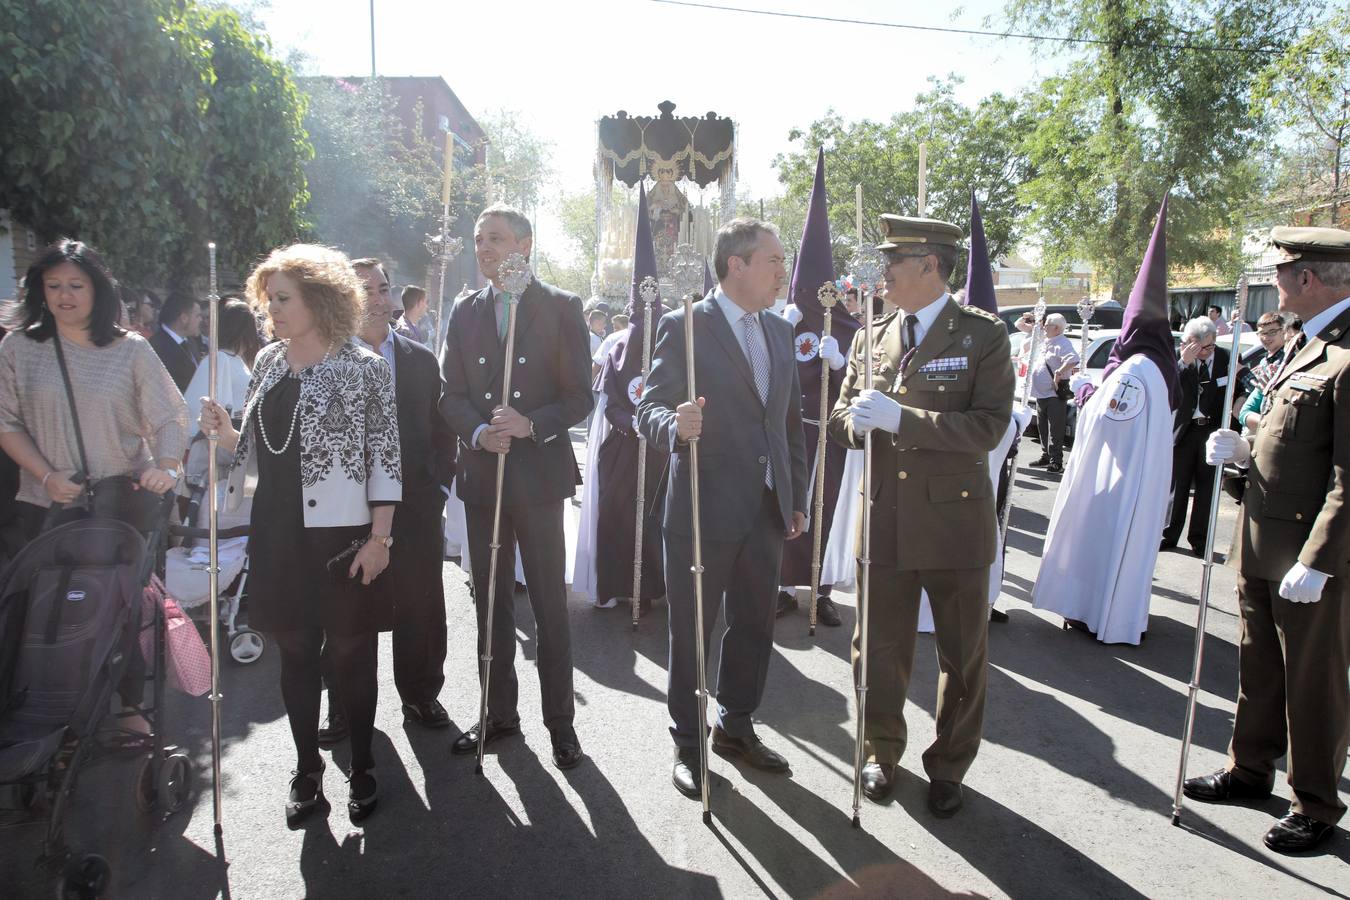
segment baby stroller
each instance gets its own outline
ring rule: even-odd
[[[208,504],[204,503],[207,489],[206,466],[207,439],[199,433],[189,450],[184,472],[188,500],[182,524],[170,527],[170,535],[184,539],[181,545],[167,550],[165,585],[180,607],[202,626],[208,625],[210,595],[209,554],[206,542],[209,536]],[[248,627],[243,613],[248,573],[247,543],[251,500],[237,510],[226,514],[223,500],[218,505],[218,552],[220,597],[218,629],[223,625],[230,659],[241,665],[251,664],[260,658],[265,648],[264,636]]]
[[[7,785],[25,810],[45,805],[47,830],[40,861],[54,868],[66,863],[57,895],[64,897],[96,897],[106,888],[112,871],[105,858],[92,854],[71,856],[62,832],[80,773],[101,746],[147,752],[136,781],[136,803],[142,811],[174,812],[185,804],[191,792],[192,768],[188,755],[164,744],[160,712],[163,708],[165,649],[163,608],[156,602],[152,622],[143,623],[146,592],[167,527],[168,503],[155,502],[155,519],[146,537],[131,523],[95,516],[52,528],[25,546],[0,575],[0,784]],[[146,627],[154,629],[152,706],[140,702],[140,633]],[[112,695],[122,685],[125,702],[137,701],[105,727]],[[119,726],[131,716],[142,716],[150,726],[149,735]]]

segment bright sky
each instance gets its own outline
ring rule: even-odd
[[[676,115],[701,115],[711,110],[734,119],[740,128],[739,185],[758,198],[781,191],[771,160],[788,146],[789,129],[806,126],[833,108],[848,119],[881,119],[910,106],[929,76],[954,72],[965,79],[958,98],[969,104],[994,91],[1012,93],[1059,68],[1065,57],[1048,57],[1024,41],[831,23],[683,7],[641,0],[567,0],[476,3],[375,0],[376,63],[380,75],[441,75],[474,115],[503,108],[520,112],[529,128],[553,143],[556,190],[578,191],[591,183],[595,119],[619,111],[655,116],[657,103],[668,99],[677,104]],[[275,0],[262,15],[279,54],[296,47],[311,58],[318,75],[367,75],[370,68],[370,0]],[[908,24],[983,29],[983,19],[1002,10],[1001,0],[974,0],[964,8],[863,0],[709,0],[712,4]],[[540,243],[557,249],[556,225],[542,218]]]

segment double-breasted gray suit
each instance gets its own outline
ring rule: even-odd
[[[768,310],[756,314],[768,359],[767,400],[762,400],[743,340],[716,301],[720,288],[692,306],[697,394],[707,398],[699,447],[705,642],[710,638],[719,605],[724,603],[728,628],[722,642],[716,689],[719,725],[730,735],[743,738],[751,735],[751,715],[762,697],[772,645],[777,581],[784,537],[795,511],[806,511],[807,463],[800,409],[800,393],[791,324]],[[672,735],[677,746],[696,747],[698,733],[695,654],[689,452],[677,435],[675,407],[687,400],[685,310],[679,309],[665,315],[658,326],[653,362],[637,412],[639,428],[650,443],[672,452],[672,462],[664,499],[665,567],[669,605],[670,650],[668,696]]]

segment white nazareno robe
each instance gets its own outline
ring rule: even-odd
[[[1046,537],[1040,570],[1033,591],[1033,607],[1084,622],[1101,642],[1138,644],[1147,627],[1152,582],[1171,483],[1173,417],[1166,383],[1156,364],[1146,356],[1135,354],[1121,363],[1079,412],[1075,446],[1056,497]]]

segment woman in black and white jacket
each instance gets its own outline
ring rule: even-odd
[[[252,627],[270,632],[281,656],[281,688],[298,756],[285,809],[290,823],[304,818],[321,800],[324,764],[317,744],[321,693],[320,654],[326,643],[337,694],[343,702],[352,737],[348,807],[354,822],[373,811],[378,796],[371,749],[377,694],[377,632],[392,629],[393,608],[379,604],[369,586],[389,564],[394,506],[401,498],[400,448],[392,376],[386,360],[350,341],[359,326],[364,288],[345,255],[322,246],[296,245],[274,251],[250,276],[247,289],[251,301],[266,308],[275,342],[258,353],[246,394],[242,429],[236,432],[222,406],[203,401],[201,428],[218,430],[221,446],[237,453],[227,484],[227,510],[251,496],[249,604]]]

